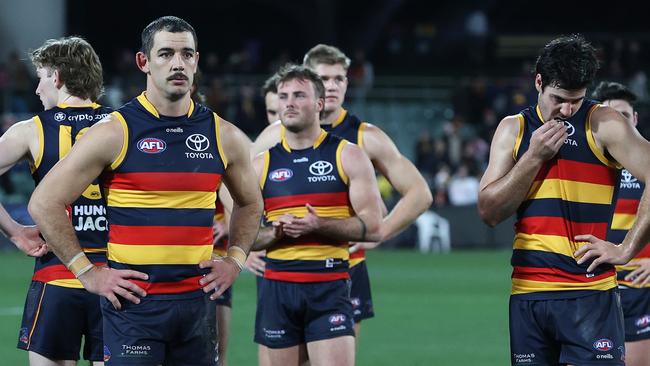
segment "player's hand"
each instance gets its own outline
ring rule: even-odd
[[[638,265],[638,268],[629,273],[625,277],[625,281],[634,281],[631,283],[635,286],[643,287],[650,282],[650,258],[645,258],[634,262],[634,265]]]
[[[46,254],[49,250],[47,245],[40,235],[40,233],[36,226],[22,226],[9,238],[16,246],[16,247],[29,256],[36,257],[40,257]]]
[[[563,121],[554,119],[546,122],[532,133],[530,141],[530,146],[528,151],[532,156],[540,161],[547,161],[555,156],[568,136],[566,127]]]
[[[239,268],[232,258],[226,257],[221,257],[205,261],[204,261],[199,264],[199,268],[210,268],[210,272],[203,277],[199,282],[205,293],[215,292],[209,296],[211,300],[215,300],[221,296],[234,282],[240,272]]]
[[[593,260],[586,271],[593,272],[599,265],[607,263],[617,265],[626,263],[631,259],[631,255],[625,251],[625,248],[621,245],[614,244],[610,242],[596,238],[592,235],[579,235],[574,238],[577,241],[588,242],[574,253],[574,257],[578,258],[577,264],[582,264],[588,261]]]
[[[120,296],[127,300],[136,304],[140,304],[140,298],[146,296],[146,291],[129,280],[148,280],[148,275],[144,273],[132,270],[119,270],[106,267],[100,267],[96,266],[89,271],[81,275],[79,279],[87,291],[106,297],[118,311],[122,308],[117,296]]]
[[[376,248],[382,242],[353,242],[350,244],[352,244],[349,248],[349,253],[354,253],[360,250],[370,250]]]
[[[283,230],[284,234],[293,238],[308,234],[314,231],[320,227],[320,218],[317,214],[315,210],[310,204],[306,204],[307,214],[302,218],[295,218],[289,222],[283,224]]]
[[[262,277],[264,274],[266,263],[263,259],[266,255],[266,251],[265,250],[261,251],[250,251],[245,264],[245,268],[257,276]]]
[[[226,226],[224,222],[219,220],[215,220],[213,223],[213,244],[216,245],[219,243],[221,239],[225,238],[228,236],[228,232]]]

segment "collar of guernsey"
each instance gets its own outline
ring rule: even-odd
[[[550,297],[576,297],[580,290],[607,290],[616,287],[615,269],[608,265],[599,266],[593,274],[586,271],[588,265],[578,265],[573,254],[582,244],[572,239],[579,234],[591,234],[600,238],[605,238],[613,213],[613,200],[617,185],[617,163],[606,156],[596,145],[591,128],[591,115],[600,105],[586,99],[576,114],[566,121],[568,136],[556,156],[543,165],[536,176],[525,199],[518,209],[512,260],[513,269],[512,280],[512,295],[533,295],[539,298]],[[513,156],[516,161],[527,151],[532,133],[544,123],[538,106],[527,108],[518,115],[519,131]]]
[[[119,156],[101,178],[106,195],[109,226],[108,251],[108,263],[112,268],[137,270],[149,274],[149,281],[134,281],[150,294],[185,294],[194,293],[200,289],[199,280],[205,272],[197,267],[200,262],[209,259],[212,251],[212,226],[215,210],[216,193],[228,163],[221,142],[221,119],[213,112],[204,106],[190,102],[188,113],[179,117],[168,117],[160,114],[143,93],[116,111],[114,115],[123,126],[125,144]]]
[[[264,154],[264,167],[260,181],[265,207],[265,219],[268,223],[276,220],[284,214],[290,214],[303,218],[307,212],[305,205],[309,203],[314,207],[319,216],[335,218],[347,218],[353,214],[348,194],[348,178],[343,170],[340,157],[346,141],[323,131],[312,147],[300,150],[291,149],[284,139]],[[348,272],[349,262],[348,243],[313,234],[297,238],[285,237],[267,251],[267,264],[265,278],[292,282],[322,282],[349,278]]]

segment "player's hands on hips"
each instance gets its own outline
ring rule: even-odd
[[[266,255],[266,251],[265,250],[261,251],[251,251],[248,256],[244,267],[257,276],[263,277],[266,263],[263,259]]]
[[[592,235],[579,235],[574,237],[576,241],[588,242],[574,253],[574,257],[578,258],[577,264],[582,264],[590,260],[593,260],[588,268],[588,272],[593,272],[599,265],[607,263],[617,265],[626,263],[631,259],[631,255],[627,252],[623,246],[619,244],[614,244],[610,242],[596,238]]]
[[[307,214],[302,218],[294,218],[287,222],[283,223],[283,231],[285,235],[295,238],[312,232],[319,228],[320,224],[320,219],[315,210],[310,204],[306,204]]]
[[[9,238],[16,246],[16,247],[29,256],[36,257],[40,257],[46,254],[49,250],[45,241],[41,238],[39,230],[34,226],[22,226]]]
[[[215,300],[221,296],[234,282],[240,272],[240,269],[233,259],[228,257],[219,257],[217,258],[201,262],[199,265],[200,268],[210,268],[210,272],[203,277],[199,282],[205,293],[215,292],[210,297],[211,300]]]
[[[532,133],[530,141],[530,146],[528,152],[535,158],[543,162],[553,158],[559,150],[567,137],[567,129],[563,121],[554,119],[546,122]]]
[[[625,280],[632,281],[633,285],[641,287],[645,286],[646,284],[650,282],[650,258],[645,258],[634,262],[634,265],[638,265],[638,268],[632,271],[625,276]]]
[[[148,275],[144,273],[132,270],[119,270],[106,267],[96,266],[89,271],[81,275],[79,279],[87,291],[106,297],[118,311],[122,308],[117,296],[120,296],[127,300],[136,304],[140,303],[140,298],[146,296],[146,291],[134,283],[128,280],[148,280]]]

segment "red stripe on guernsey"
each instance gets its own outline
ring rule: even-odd
[[[46,283],[52,281],[56,280],[69,279],[75,279],[76,277],[62,264],[61,264],[44,267],[33,274],[32,280]],[[107,263],[99,262],[94,264],[99,266],[103,266]]]
[[[304,206],[308,203],[313,206],[346,206],[350,205],[348,196],[348,192],[337,192],[333,193],[321,193],[283,196],[264,199],[265,209],[267,212],[279,209],[293,207],[300,207]]]
[[[550,235],[564,236],[572,240],[574,235],[590,234],[600,238],[605,238],[608,226],[607,223],[581,223],[568,221],[561,217],[535,216],[521,218],[516,224],[516,232],[527,234]],[[571,234],[567,230],[567,225],[570,226]]]
[[[608,167],[603,165],[579,162],[570,160],[558,159],[557,164],[544,164],[538,173],[535,180],[540,181],[544,179],[561,179],[579,182],[607,185],[612,185],[612,182],[616,180],[616,171]]]
[[[144,281],[130,280],[133,283],[145,290],[149,294],[175,294],[194,291],[201,289],[203,287],[198,283],[202,276],[193,276],[180,281],[174,282],[157,282],[153,283]]]
[[[213,234],[212,227],[178,226],[134,226],[110,225],[109,236],[109,242],[117,244],[150,245],[212,245]]]
[[[650,257],[650,244],[646,245],[635,257],[636,258],[646,258]]]
[[[361,249],[353,253],[350,253],[350,254],[349,258],[351,259],[360,258],[364,258],[365,256],[365,249]]]
[[[559,282],[582,283],[588,283],[604,279],[613,276],[615,272],[614,268],[596,276],[591,277],[587,277],[586,274],[576,274],[563,271],[557,268],[548,268],[528,267],[514,266],[513,271],[512,278],[542,282]]]
[[[111,173],[106,179],[108,188],[129,190],[152,191],[192,191],[215,192],[220,182],[221,178],[221,174],[207,173],[167,172],[143,172],[141,173]]]
[[[638,206],[640,201],[637,199],[621,199],[619,198],[616,203],[615,212],[615,213],[630,214],[636,214],[637,212]]]
[[[325,273],[311,272],[299,272],[277,271],[266,269],[264,273],[264,278],[268,279],[292,282],[308,283],[311,282],[325,282],[343,279],[349,279],[349,275],[348,272],[329,272]]]

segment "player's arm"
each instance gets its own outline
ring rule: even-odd
[[[508,116],[501,121],[494,135],[491,145],[488,166],[480,182],[478,200],[478,207],[479,213],[484,222],[491,226],[495,226],[513,214],[526,197],[533,181],[543,163],[554,156],[563,144],[566,137],[566,129],[563,123],[554,120],[546,122],[532,134],[528,150],[515,162],[513,155],[513,151],[520,128],[517,116]]]
[[[355,216],[343,219],[320,217],[312,206],[307,205],[308,213],[304,218],[296,218],[282,225],[284,234],[289,236],[296,237],[308,234],[312,232],[338,240],[351,241],[379,241],[381,234],[381,213],[379,193],[372,164],[366,154],[356,145],[347,143],[341,151],[341,160],[343,169],[349,180],[349,197]]]
[[[636,177],[646,183],[638,208],[635,222],[620,245],[615,245],[590,235],[579,235],[574,238],[578,241],[588,241],[589,243],[580,248],[574,255],[582,256],[577,262],[581,264],[593,259],[588,269],[590,272],[602,263],[625,264],[643,249],[650,240],[650,196],[648,192],[650,180],[650,143],[641,136],[638,131],[625,121],[619,113],[609,107],[602,107],[594,111],[591,118],[592,130],[596,143]]]
[[[116,159],[122,149],[124,142],[122,126],[114,116],[109,116],[105,122],[101,122],[90,128],[86,134],[75,143],[70,153],[56,164],[36,188],[29,203],[28,209],[50,247],[59,258],[79,279],[88,291],[104,296],[117,308],[122,307],[116,297],[119,295],[135,303],[140,302],[137,296],[146,296],[145,291],[126,279],[148,279],[146,274],[128,270],[111,270],[95,266],[87,259],[80,246],[71,223],[66,213],[66,206],[75,201],[100,173]]]
[[[223,180],[233,201],[229,229],[229,245],[224,263],[230,263],[230,270],[211,261],[203,262],[199,265],[203,268],[210,267],[212,271],[200,281],[206,293],[216,290],[211,296],[212,300],[218,298],[234,281],[245,263],[248,254],[257,236],[263,207],[262,198],[257,178],[250,161],[250,146],[248,140],[242,132],[228,121],[220,120],[220,127],[221,139],[224,154],[227,161],[227,167],[223,176]]]
[[[253,251],[262,251],[274,245],[277,241],[283,237],[282,224],[285,220],[283,216],[280,219],[271,223],[271,226],[263,226],[261,227],[253,247]],[[259,183],[261,180],[264,168],[264,154],[263,153],[256,155],[252,163]],[[292,217],[291,215],[286,215]]]
[[[33,120],[29,119],[12,125],[0,138],[0,175],[4,174],[22,159],[27,158],[34,160],[32,151],[36,152],[39,144],[36,125]],[[22,225],[14,220],[9,214],[4,207],[0,203],[0,231],[14,243],[21,251],[30,256],[39,257],[47,253],[47,247],[44,241],[40,238],[38,229],[34,226]]]
[[[258,136],[255,140],[252,145],[251,152],[251,158],[255,158],[258,154],[269,149],[278,143],[281,139],[281,121],[276,121],[265,128]]]
[[[416,220],[418,216],[429,208],[433,199],[427,183],[420,173],[410,160],[403,156],[390,138],[380,129],[372,125],[368,124],[363,133],[363,147],[379,172],[384,175],[395,189],[402,197],[383,220],[381,240],[386,240],[395,236]]]

